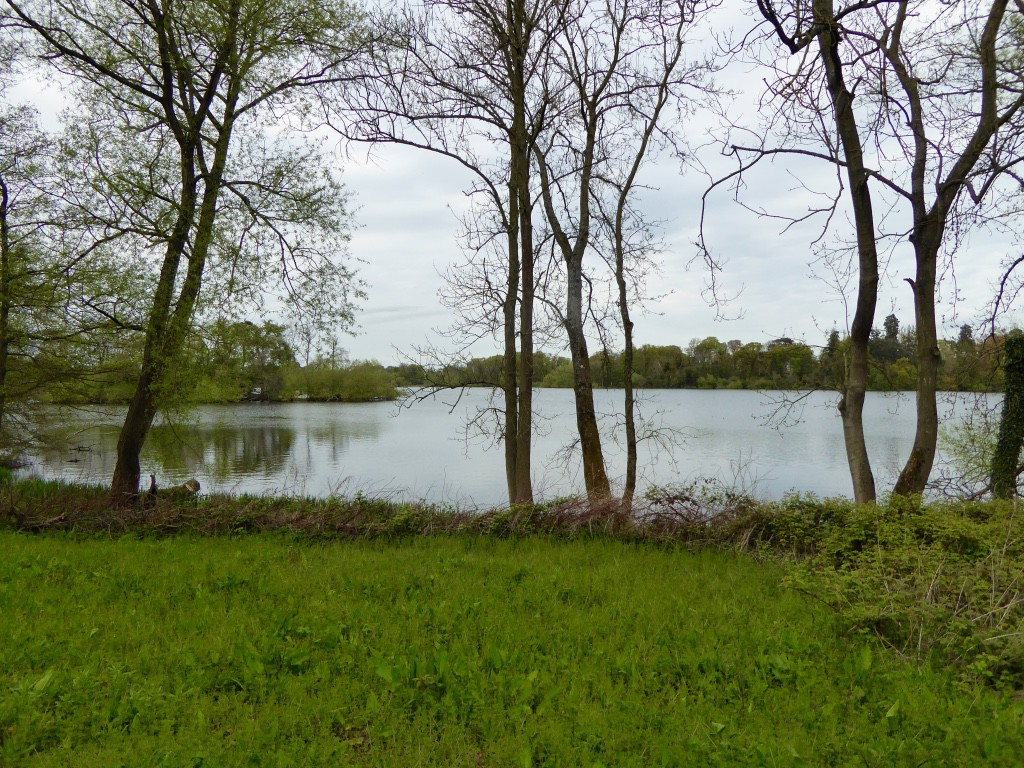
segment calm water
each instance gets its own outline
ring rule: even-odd
[[[252,404],[200,407],[189,421],[162,424],[154,428],[143,454],[143,474],[155,473],[163,486],[196,476],[206,491],[323,495],[354,492],[482,506],[500,504],[506,498],[502,451],[478,429],[493,423],[487,390],[469,390],[460,397],[451,392],[401,409],[393,403],[343,404]],[[683,482],[704,476],[714,477],[773,499],[795,489],[826,495],[851,493],[835,393],[810,393],[790,414],[790,423],[777,427],[767,423],[784,393],[737,391],[660,390],[644,392],[643,412],[660,430],[660,439],[647,439],[640,447],[641,485]],[[534,449],[535,489],[547,497],[581,490],[579,459],[571,444],[575,433],[571,390],[538,390],[534,395],[539,417]],[[107,409],[71,416],[73,433],[68,445],[36,456],[34,471],[44,476],[106,483],[112,474],[121,409]],[[866,428],[873,465],[882,489],[896,475],[911,447],[914,428],[913,397],[870,393],[866,407]],[[610,390],[595,393],[604,418],[606,456],[612,477],[622,480],[625,451],[615,441],[622,392]],[[952,403],[943,408],[944,416],[956,419],[965,406]]]

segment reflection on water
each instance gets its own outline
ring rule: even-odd
[[[464,438],[466,421],[489,403],[487,390],[470,390],[460,399],[448,394],[401,410],[392,403],[344,404],[248,404],[200,407],[189,418],[161,422],[153,428],[142,455],[143,474],[155,473],[161,486],[197,477],[206,491],[323,495],[358,492],[471,505],[501,504],[505,495],[502,451]],[[776,429],[764,423],[777,406],[778,394],[741,391],[658,390],[646,392],[645,410],[678,444],[669,452],[653,439],[641,444],[642,484],[682,482],[702,476],[716,477],[775,498],[795,488],[825,495],[851,493],[835,394],[814,392],[803,400],[791,425]],[[63,444],[38,452],[34,470],[43,476],[107,483],[112,475],[122,409],[99,409],[63,418],[68,433]],[[579,492],[579,459],[571,448],[575,427],[570,390],[538,390],[534,401],[540,415],[534,447],[535,487],[542,496]],[[882,489],[896,476],[912,444],[915,423],[911,398],[870,394],[864,415],[871,457]],[[614,438],[623,420],[617,414],[622,392],[613,390],[596,392],[598,408],[605,413],[606,453],[611,476],[622,478],[626,453]],[[946,413],[954,419],[967,406],[951,405]]]

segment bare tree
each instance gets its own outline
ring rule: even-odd
[[[469,226],[470,252],[489,248],[504,238],[504,263],[499,271],[485,276],[486,286],[482,293],[473,288],[468,294],[481,300],[478,314],[460,302],[460,309],[479,320],[482,333],[499,335],[503,351],[503,436],[509,503],[521,503],[533,500],[531,469],[535,267],[534,196],[530,149],[545,120],[545,105],[538,73],[549,43],[548,30],[561,12],[559,0],[438,0],[417,11],[409,8],[376,21],[393,45],[379,47],[368,63],[362,101],[348,113],[330,117],[335,126],[351,139],[375,143],[394,143],[426,150],[447,157],[468,170],[476,180],[471,192],[490,216],[486,228]],[[501,323],[491,323],[496,312]]]
[[[682,64],[685,35],[696,17],[709,7],[707,3],[682,0],[613,0],[606,2],[568,1],[560,21],[562,25],[546,66],[546,92],[550,109],[549,126],[533,145],[546,217],[565,268],[564,324],[573,367],[575,402],[585,484],[592,501],[609,497],[610,491],[595,410],[585,319],[584,285],[587,281],[584,259],[599,233],[594,218],[596,187],[603,181],[612,185],[615,212],[610,232],[619,257],[625,257],[625,212],[641,164],[657,131],[666,129],[658,124],[668,103],[676,108],[687,88],[703,94],[708,63]],[[624,332],[632,335],[624,284],[617,276],[618,299]],[[635,484],[635,433],[632,439],[633,483],[627,482],[630,494]],[[630,402],[627,411],[627,431],[634,411]]]
[[[915,277],[907,279],[914,293],[918,351],[917,422],[914,447],[893,489],[897,494],[922,493],[934,461],[938,429],[936,390],[939,361],[935,302],[940,256],[952,257],[958,239],[981,209],[1000,193],[1000,182],[1021,160],[1021,77],[1009,63],[1015,54],[1013,15],[1006,0],[983,3],[956,2],[937,7],[910,0],[861,0],[837,4],[830,0],[797,3],[757,0],[758,13],[766,22],[767,36],[797,58],[791,71],[780,62],[768,92],[769,116],[765,140],[752,146],[730,143],[739,166],[730,179],[736,181],[760,161],[781,156],[812,158],[830,163],[847,181],[855,228],[859,270],[856,309],[851,330],[851,356],[840,406],[856,500],[864,502],[875,500],[874,481],[866,455],[861,414],[867,362],[866,342],[873,320],[879,277],[878,242],[909,242],[915,254]],[[827,204],[804,215],[826,214],[830,222],[843,196],[841,190]],[[878,225],[880,221],[903,220],[906,225],[889,230]]]

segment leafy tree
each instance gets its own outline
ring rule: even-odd
[[[838,330],[833,329],[829,334],[826,344],[821,353],[819,361],[819,384],[825,388],[838,390],[842,388],[846,376],[845,372],[846,356],[848,349],[844,348],[849,346],[841,338]]]
[[[727,370],[729,356],[727,346],[712,336],[699,341],[695,339],[691,341],[688,352],[695,366],[702,370],[707,375],[721,377]]]
[[[342,402],[362,402],[378,400],[392,400],[398,397],[395,375],[376,361],[358,361],[337,365],[324,358],[301,368],[286,368],[285,375],[287,388],[310,400]]]
[[[4,21],[29,33],[40,55],[73,79],[79,109],[89,116],[78,129],[81,162],[88,182],[80,187],[83,215],[90,214],[97,249],[119,249],[153,261],[155,275],[142,326],[145,339],[139,378],[120,433],[111,496],[118,502],[133,498],[139,489],[139,454],[163,397],[177,390],[183,350],[206,276],[220,283],[217,304],[233,299],[261,300],[253,287],[268,280],[271,254],[278,260],[272,272],[295,308],[310,306],[327,326],[348,321],[351,310],[351,273],[335,259],[343,250],[347,215],[337,182],[319,165],[315,148],[271,142],[264,132],[268,118],[284,127],[314,105],[320,89],[340,81],[358,43],[359,18],[346,4],[308,0],[192,0],[81,2],[69,0],[4,0]]]
[[[743,380],[750,381],[756,381],[767,374],[764,357],[764,345],[758,342],[752,342],[743,345],[732,354],[735,373]]]
[[[900,327],[899,321],[895,314],[890,314],[885,319],[883,325],[885,338],[894,341],[898,338]]]
[[[815,361],[813,352],[807,345],[788,338],[781,338],[768,343],[765,349],[765,361],[768,370],[772,377],[773,385],[785,388],[792,388],[805,386],[809,383]]]
[[[63,172],[60,139],[42,130],[32,107],[7,102],[7,76],[12,70],[10,30],[0,29],[0,440],[5,452],[15,453],[26,446],[42,420],[39,406],[52,399],[62,402],[81,400],[94,391],[101,399],[105,393],[94,389],[106,381],[116,382],[135,367],[129,355],[119,353],[132,345],[113,341],[125,330],[116,305],[137,292],[135,275],[122,273],[109,259],[85,258],[89,248],[78,241],[67,203],[68,181]]]
[[[219,319],[201,330],[201,343],[199,368],[201,375],[199,399],[204,402],[217,401],[234,402],[250,398],[277,400],[286,397],[285,377],[287,369],[295,366],[295,354],[285,338],[285,330],[283,326],[268,322],[259,326],[249,321],[235,322]]]

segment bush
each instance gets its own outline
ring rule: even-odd
[[[958,662],[967,674],[983,676],[991,682],[1017,686],[1024,685],[1024,523],[1020,513],[1012,503],[922,505],[919,500],[894,499],[880,506],[850,506],[846,513],[819,527],[817,553],[796,566],[791,584],[833,607],[852,631],[873,631],[887,644],[901,652],[933,656],[943,663]]]
[[[398,396],[394,375],[377,362],[357,362],[341,367],[334,368],[317,365],[313,365],[290,372],[287,389],[303,393],[311,400],[325,401],[360,402],[379,400],[395,400]]]

